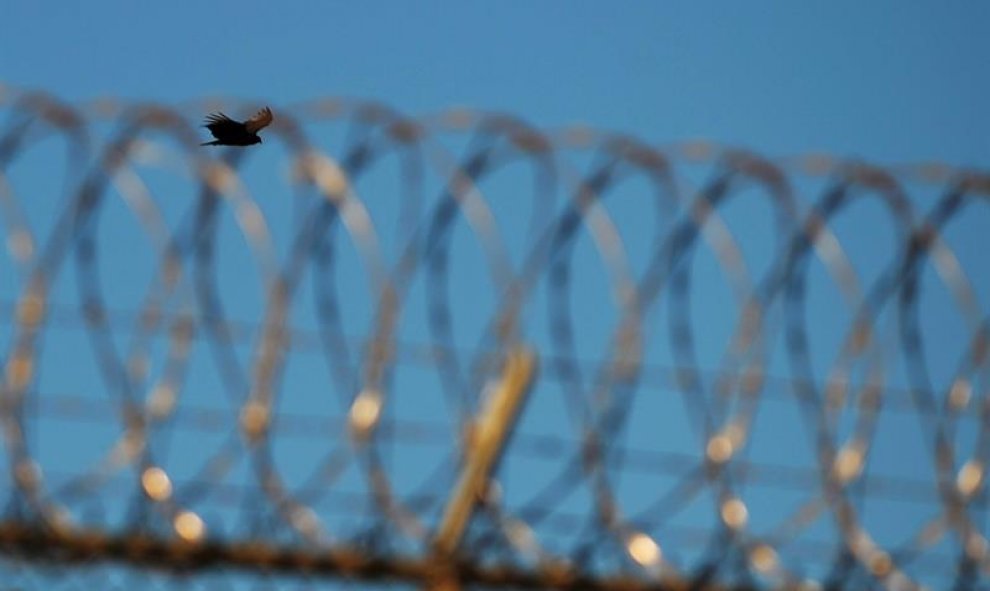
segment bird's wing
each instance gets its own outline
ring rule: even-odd
[[[271,109],[266,106],[251,118],[245,122],[245,129],[251,133],[255,133],[267,126],[273,121],[273,115]]]
[[[221,139],[232,134],[244,133],[244,124],[233,120],[222,113],[214,113],[206,117],[204,126],[208,128],[214,137]]]

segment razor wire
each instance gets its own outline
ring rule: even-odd
[[[0,571],[28,584],[52,584],[35,559],[91,570],[110,559],[123,580],[148,565],[198,572],[226,568],[426,584],[442,575],[470,585],[570,588],[920,588],[928,584],[975,588],[990,579],[985,477],[988,458],[988,318],[979,285],[987,277],[951,239],[952,229],[990,198],[990,174],[938,164],[886,166],[822,155],[774,158],[700,141],[663,145],[585,127],[543,130],[512,116],[460,109],[414,118],[377,103],[328,98],[279,108],[262,145],[247,149],[204,149],[193,120],[216,107],[247,113],[260,104],[206,100],[174,107],[103,100],[72,106],[46,94],[6,91],[0,109],[0,186],[7,275],[1,296],[3,385],[0,412],[6,454]],[[442,512],[480,432],[485,404],[515,354],[539,363],[521,417],[452,557],[438,555],[435,540]],[[889,475],[873,457],[883,419],[893,413],[907,415],[926,450],[914,475]],[[151,253],[147,285],[105,273],[117,250],[141,247],[112,241],[115,228],[101,222],[114,207],[128,212]],[[951,376],[932,370],[931,308],[923,297],[939,287],[966,335]],[[791,405],[804,439],[777,444],[807,448],[805,464],[791,465],[762,457],[751,442],[772,435],[759,417]],[[863,203],[886,221],[877,263],[865,272],[836,228]],[[235,247],[259,279],[253,318],[237,317],[225,254]],[[845,322],[831,351],[820,352],[816,312],[808,302],[825,279]],[[74,443],[53,425],[92,424],[104,437],[95,456],[80,464],[40,450]],[[26,192],[18,166],[56,140],[64,156],[32,174],[61,182],[62,190]],[[587,344],[588,311],[574,303],[597,289],[612,306],[609,323]],[[702,256],[724,284],[724,301],[698,311],[709,283],[697,277]],[[732,317],[717,361],[704,360],[711,318],[728,313]],[[615,217],[609,206],[630,186],[638,187],[642,220]],[[44,379],[85,366],[80,392],[49,391]],[[469,270],[488,279],[483,287],[459,278],[465,242],[477,249]],[[763,236],[734,224],[740,206],[758,208]],[[71,360],[50,351],[72,332],[86,334]],[[415,396],[429,387],[442,413],[419,417]],[[276,153],[284,167],[260,182],[252,167]],[[769,491],[790,491],[778,512],[755,511]],[[643,412],[661,397],[683,405],[678,415]],[[538,403],[560,399],[546,433]],[[756,266],[746,246],[754,240],[771,248]],[[896,535],[899,510],[920,523]],[[177,443],[194,448],[202,437],[202,453],[170,454]],[[199,403],[207,386],[222,393],[212,406]],[[590,265],[601,267],[600,282],[579,279]],[[389,225],[376,188],[394,203]],[[30,213],[40,199],[53,209],[47,218]],[[481,326],[469,344],[462,337],[464,323]],[[368,318],[362,332],[347,330],[356,315]],[[479,312],[478,289],[491,299],[491,309]],[[290,229],[272,227],[272,207]],[[143,289],[123,305],[116,294]],[[891,524],[870,519],[885,510]]]

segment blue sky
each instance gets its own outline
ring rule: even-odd
[[[542,129],[578,123],[626,133],[658,146],[700,137],[775,157],[820,152],[865,159],[882,165],[933,161],[986,169],[990,163],[990,37],[990,4],[977,2],[831,2],[814,5],[792,2],[298,2],[294,3],[210,2],[182,4],[109,1],[51,6],[17,0],[5,2],[0,24],[0,82],[18,89],[42,89],[72,103],[103,97],[171,104],[212,96],[261,101],[278,108],[318,97],[339,96],[379,100],[415,117],[459,105],[512,113]],[[584,321],[577,329],[582,356],[603,352],[615,313],[603,311],[605,276],[587,239],[576,247],[575,306]],[[705,368],[717,367],[730,332],[729,291],[708,253],[696,269],[699,287],[692,303]],[[860,205],[834,226],[868,286],[891,255],[891,235],[880,206]],[[955,370],[968,329],[949,309],[949,296],[928,270],[925,316],[935,374],[943,380]],[[898,477],[931,478],[929,463],[915,460],[925,452],[913,415],[896,413],[879,427],[875,460]],[[698,449],[685,421],[653,422],[652,417],[681,417],[680,398],[640,396],[627,433],[632,448],[662,432],[665,450],[689,453]],[[805,437],[796,409],[781,403],[760,414],[752,453],[768,462],[785,465],[813,462],[807,450],[796,452],[790,443]],[[817,269],[808,300],[815,314],[814,360],[819,371],[831,363],[850,316],[834,304],[838,294]],[[960,220],[947,238],[973,281],[984,318],[990,293],[990,278],[984,268],[986,210]],[[757,272],[767,267],[773,231],[764,207],[744,191],[732,219]],[[260,293],[233,245],[225,245],[220,284],[242,319],[260,318]],[[258,199],[273,225],[291,220],[276,192],[284,186],[258,169],[285,162],[285,153],[268,143],[252,152],[245,178],[257,180]],[[530,405],[521,432],[571,437],[560,392],[545,383]],[[102,242],[106,267],[126,269],[142,256],[113,245],[143,239],[121,211],[108,208],[102,232],[117,239]],[[628,199],[610,209],[629,244],[634,268],[648,260],[648,222],[639,201]],[[872,509],[870,525],[881,544],[904,539],[921,526],[911,509],[893,505]],[[476,257],[453,261],[454,288],[480,307],[495,300]],[[518,451],[504,473],[508,498],[523,498],[547,466]],[[204,403],[226,404],[208,353],[200,353],[203,365],[189,389]],[[45,374],[46,388],[71,388],[77,380],[99,383],[91,364],[68,365]],[[320,358],[297,361],[285,379],[295,393],[326,372]],[[620,486],[634,507],[654,497],[635,493],[636,487],[664,489],[667,480],[630,471]],[[458,303],[460,346],[472,347],[487,318]],[[355,337],[363,336],[369,307],[363,290],[344,292],[345,309],[361,311],[359,320],[344,319]],[[402,368],[395,381],[439,391],[439,381],[428,368]],[[444,410],[438,394],[428,402],[397,398],[395,407],[414,417]],[[775,515],[777,504],[795,500],[776,491],[752,498],[752,515]],[[47,182],[38,161],[27,160],[12,178],[41,188]],[[279,449],[287,473],[307,474],[311,462],[290,460],[309,440]],[[204,439],[166,442],[176,456],[220,444],[204,435]],[[398,449],[392,459],[399,479],[416,468],[417,452]],[[40,224],[54,207],[43,199],[23,199],[29,218]],[[61,438],[87,433],[50,427],[47,453],[58,459]],[[124,301],[147,284],[124,278],[110,294]],[[711,506],[686,511],[683,526],[706,524]],[[529,214],[516,200],[496,212],[501,222]],[[311,410],[306,396],[289,396],[282,407],[302,415]],[[85,333],[67,331],[62,351],[87,347]],[[494,193],[521,187],[519,174],[492,180]],[[812,181],[798,187],[805,208],[820,195],[820,187]],[[926,212],[934,194],[931,188],[918,191],[917,211]],[[971,425],[959,434],[962,447],[973,444],[977,429]],[[670,351],[656,344],[654,362],[671,365]],[[643,198],[644,186],[633,181],[620,193]],[[9,301],[17,291],[0,276],[0,296]],[[344,267],[359,270],[353,250],[345,246]],[[363,188],[371,194],[390,185],[373,177]],[[565,502],[580,513],[586,490]],[[478,253],[468,237],[457,235],[454,242]],[[894,382],[904,383],[903,367],[894,362]],[[0,345],[7,346],[10,324],[4,324]],[[416,337],[428,337],[421,319]],[[62,284],[66,301],[76,295]],[[787,372],[779,358],[773,369]],[[295,321],[314,321],[303,313]]]
[[[72,3],[57,9],[18,0],[6,3],[0,30],[0,75],[10,84],[44,88],[72,100],[109,94],[161,102],[216,94],[286,102],[327,95],[375,98],[414,115],[458,104],[512,112],[544,126],[578,122],[629,132],[656,141],[701,137],[748,146],[773,154],[822,150],[886,161],[943,159],[959,164],[984,164],[990,156],[990,123],[982,114],[990,100],[990,49],[984,28],[990,17],[990,7],[978,2],[827,2],[810,6],[789,2],[724,3],[664,2],[599,3],[593,2],[361,2],[299,2],[281,6],[236,2],[210,2],[187,6],[122,2]]]

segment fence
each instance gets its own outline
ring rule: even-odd
[[[262,105],[208,100],[170,107],[105,100],[71,106],[45,94],[8,91],[0,95],[0,195],[7,250],[0,266],[0,360],[5,368],[0,410],[6,454],[0,461],[0,573],[17,588],[147,584],[242,588],[261,582],[290,586],[367,584],[592,589],[977,587],[987,582],[988,341],[985,243],[990,175],[939,164],[883,167],[824,155],[773,158],[699,141],[660,146],[584,127],[543,131],[511,116],[458,109],[414,119],[370,102],[326,99],[275,109],[275,122],[252,148],[209,148],[194,122],[214,109],[245,115]]]

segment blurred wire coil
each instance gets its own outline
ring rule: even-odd
[[[437,577],[469,584],[605,588],[782,587],[917,588],[936,570],[959,587],[985,585],[990,569],[985,504],[988,344],[987,310],[958,254],[943,236],[948,226],[990,195],[990,174],[935,164],[887,168],[824,156],[771,159],[698,141],[658,148],[631,137],[583,128],[543,131],[513,117],[460,109],[412,119],[376,103],[330,99],[281,108],[263,137],[284,149],[290,174],[276,203],[297,208],[289,237],[277,239],[243,169],[263,152],[203,149],[193,119],[219,103],[203,102],[175,108],[104,100],[76,107],[44,94],[6,91],[0,133],[0,194],[8,264],[16,273],[15,292],[4,306],[2,422],[9,474],[0,550],[14,557],[49,555],[56,561],[112,559],[135,565],[259,567],[427,583]],[[524,361],[535,368],[519,387],[533,397],[551,380],[571,410],[569,435],[509,430],[484,488],[474,492],[468,531],[440,553],[443,511],[484,427],[486,396]],[[124,307],[107,303],[115,280],[101,274],[101,212],[119,195],[155,248],[152,280],[140,300]],[[920,481],[885,480],[870,458],[883,409],[896,404],[890,358],[901,358],[907,380],[900,403],[917,416],[931,466]],[[692,258],[702,245],[711,251],[735,300],[732,334],[717,367],[705,371],[695,351],[707,328],[693,310]],[[47,414],[111,425],[115,439],[92,465],[55,466],[66,474],[53,486],[31,427]],[[657,366],[665,394],[682,400],[695,437],[689,454],[630,449],[621,442],[638,400],[657,392]],[[951,381],[935,382],[926,348],[919,286],[932,269],[950,294],[969,335]],[[582,361],[574,292],[589,289],[572,278],[585,263],[574,254],[582,237],[596,248],[617,310],[600,359]],[[233,219],[263,280],[263,309],[252,323],[239,325],[222,294],[217,242],[222,218]],[[796,403],[810,450],[808,465],[786,468],[748,453],[760,407],[779,391]],[[466,228],[479,246],[496,302],[475,345],[459,343],[453,326],[471,292],[450,277],[455,228]],[[8,175],[22,156],[53,135],[65,138],[65,199],[43,229],[25,212],[47,195],[22,193]],[[861,277],[832,224],[851,203],[878,202],[898,243],[875,277]],[[85,330],[91,350],[79,362],[98,368],[101,395],[80,400],[47,397],[37,382],[65,363],[45,356],[45,346],[73,323]],[[808,276],[819,264],[844,299],[850,320],[823,380],[809,343]],[[314,421],[279,409],[286,367],[307,347],[322,353],[327,371],[311,391],[339,393],[337,421]],[[604,205],[619,185],[634,177],[650,185],[656,226],[638,270],[623,240],[629,233]],[[754,276],[725,209],[739,193],[760,195],[772,214],[773,263]],[[436,371],[449,411],[432,425],[405,419],[392,400],[412,383],[398,368],[412,359]],[[864,516],[883,490],[929,499],[923,524],[890,545]],[[341,296],[355,281],[341,274],[335,240],[352,242],[366,280],[372,319],[366,335],[347,335]],[[508,230],[491,211],[506,197],[492,179],[510,167],[524,167],[533,187],[529,219]],[[392,237],[356,186],[382,172],[391,157],[398,162],[400,210]],[[157,167],[185,178],[196,194],[175,224],[160,213],[161,198],[141,182],[141,170]],[[433,468],[416,488],[395,485],[400,467],[388,457],[405,439],[435,441]],[[513,459],[529,454],[549,458],[547,484],[520,501],[498,485]],[[778,487],[796,486],[803,501],[766,523],[751,519],[752,483],[763,475]],[[199,459],[169,457],[160,438],[176,428],[224,433],[222,443]],[[274,446],[283,433],[310,431],[304,451],[320,464],[306,480],[285,476]],[[197,410],[189,375],[197,357],[210,359],[230,407]],[[679,474],[671,485],[629,493],[617,483],[633,470]],[[122,524],[84,514],[112,490],[129,508]],[[708,504],[699,528],[669,529],[669,517],[702,498]],[[336,532],[325,514],[327,504],[362,506],[357,525]],[[318,325],[300,328],[291,321],[309,279]],[[309,130],[330,123],[347,128],[338,153],[330,152]],[[348,466],[363,474],[363,495],[341,492]],[[663,331],[672,353],[658,363],[649,343]],[[426,312],[407,305],[415,282],[423,281]],[[770,366],[782,341],[789,375],[781,378]],[[402,322],[417,314],[426,328],[410,339]],[[251,505],[235,519],[223,515],[224,504]],[[961,421],[974,415],[977,423],[960,445]],[[811,199],[800,193],[808,178],[820,180]],[[935,195],[925,206],[910,191],[918,187]],[[693,536],[701,550],[672,555]],[[61,280],[74,284],[76,303],[69,306]],[[660,305],[668,306],[666,333],[655,316]],[[833,539],[804,540],[824,526]],[[819,571],[803,565],[802,556],[825,563]],[[657,416],[656,441],[664,438],[664,417]],[[6,567],[30,579],[28,566]]]

